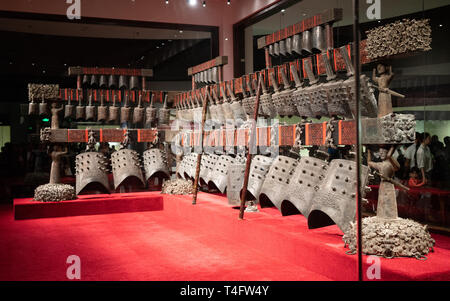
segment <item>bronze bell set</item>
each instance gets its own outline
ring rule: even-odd
[[[153,95],[149,105],[144,105],[145,97],[151,92],[146,89],[145,78],[152,76],[152,69],[125,69],[103,68],[69,67],[68,74],[77,76],[77,89],[65,89],[73,92],[65,96],[64,117],[79,121],[114,123],[130,123],[148,126],[155,126],[159,119],[166,124],[170,121],[170,111],[167,107],[167,95],[161,113],[153,104]],[[29,84],[29,100],[28,115],[50,116],[49,99],[60,99],[57,94],[61,91],[57,85],[41,85]],[[136,101],[135,105],[131,103]]]
[[[329,22],[325,24],[320,24],[308,29],[270,44],[266,46],[268,51],[269,55],[275,57],[296,55],[307,56],[314,54],[325,52],[333,48],[333,31],[332,26]]]
[[[166,95],[163,107],[158,109],[154,105],[154,94],[151,98],[151,102],[147,106],[144,104],[145,94],[140,94],[137,97],[137,104],[133,106],[131,104],[132,93],[137,93],[133,91],[121,92],[123,96],[123,104],[120,105],[118,93],[111,93],[109,104],[106,101],[106,93],[96,94],[99,98],[94,97],[94,92],[88,92],[87,101],[84,100],[83,94],[80,89],[79,99],[75,105],[69,94],[64,110],[64,118],[72,118],[77,121],[86,121],[112,123],[130,123],[144,125],[155,126],[156,122],[167,124],[170,119],[170,108],[167,107],[167,95]],[[48,106],[46,102],[38,103],[33,101],[29,103],[29,115],[48,115]],[[95,103],[97,99],[99,99],[99,104]]]
[[[95,89],[97,88],[108,89],[106,88],[113,89],[118,89],[139,90],[140,88],[140,82],[138,76],[131,76],[121,75],[119,76],[111,74],[111,75],[103,75],[91,74],[93,75],[84,74],[82,81],[82,86],[85,88],[91,88]]]

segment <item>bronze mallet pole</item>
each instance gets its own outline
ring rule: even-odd
[[[199,176],[200,171],[201,161],[203,150],[204,125],[206,120],[207,110],[208,99],[209,99],[208,95],[205,98],[200,92],[202,99],[203,105],[202,114],[202,118],[200,132],[200,151],[197,155],[197,160],[195,176],[194,182],[193,193],[193,197],[192,204],[195,205],[196,203],[198,190]],[[206,94],[207,94],[209,94],[208,89],[206,89]]]
[[[256,125],[258,114],[259,104],[262,85],[262,76],[260,73],[256,93],[255,106],[253,118],[254,121],[251,128],[249,146],[247,157],[246,166],[244,176],[244,181],[242,190],[241,195],[240,206],[239,219],[243,219],[244,215],[244,209],[249,177],[252,155],[250,150],[251,146],[255,144],[256,136]]]

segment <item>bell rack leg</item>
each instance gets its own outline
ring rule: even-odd
[[[265,59],[266,69],[271,68],[272,68],[272,64],[271,57],[269,53],[269,48],[267,47],[264,48],[265,52]]]
[[[201,147],[199,154],[197,154],[197,161],[195,174],[193,192],[193,197],[192,204],[195,205],[197,200],[198,187],[199,181],[199,175],[200,171],[201,161],[203,150],[204,125],[206,120],[207,110],[208,101],[209,97],[204,97],[203,101],[202,116],[200,132],[200,144],[201,142],[200,149]],[[210,93],[207,90],[206,93]]]
[[[360,134],[360,120],[361,116],[360,111],[360,75],[361,71],[360,66],[360,49],[359,45],[360,37],[359,12],[359,1],[353,0],[353,15],[354,13],[353,32],[354,45],[353,52],[353,63],[355,70],[355,79],[356,123],[356,150],[357,148],[356,157],[356,175],[357,173],[356,182],[356,203],[357,243],[357,250],[358,262],[357,264],[358,280],[363,281],[362,245],[362,214],[361,185],[360,175],[361,157]]]
[[[260,73],[258,82],[255,102],[255,106],[253,118],[254,122],[253,122],[250,134],[251,134],[249,144],[249,150],[247,154],[247,158],[244,176],[244,181],[242,190],[241,194],[240,205],[239,219],[243,220],[244,216],[244,209],[246,196],[247,186],[248,188],[249,175],[252,157],[250,150],[251,146],[255,144],[256,134],[256,125],[258,114],[259,104],[262,86],[262,77]]]

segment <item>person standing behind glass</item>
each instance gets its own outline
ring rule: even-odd
[[[428,146],[431,142],[431,138],[429,133],[424,133],[422,142],[416,153],[416,164],[417,168],[421,171],[422,179],[423,183],[425,184],[429,181],[432,169],[433,169],[433,158],[430,150]]]
[[[410,145],[405,152],[405,170],[406,176],[416,165],[416,159],[415,155],[422,142],[423,134],[419,132],[416,132],[414,144]]]
[[[404,180],[408,179],[407,177],[408,173],[406,165],[406,159],[405,155],[408,148],[408,146],[404,144],[400,145],[398,145],[395,149],[394,153],[392,154],[392,158],[393,158],[399,163],[400,167],[396,173],[394,175],[400,179]]]

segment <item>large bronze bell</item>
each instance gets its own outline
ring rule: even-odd
[[[119,79],[119,83],[118,88],[121,89],[127,89],[128,87],[128,83],[127,79],[125,75],[120,75]]]
[[[100,78],[99,87],[102,88],[106,88],[108,87],[108,83],[107,79],[105,75],[101,75]]]
[[[278,42],[277,42],[275,43],[274,44],[274,51],[273,55],[275,56],[279,56],[280,54],[280,46]]]
[[[297,34],[292,37],[292,52],[296,53],[301,55],[302,53],[301,39],[301,35],[299,34]]]
[[[117,78],[115,75],[110,75],[109,78],[108,83],[108,87],[112,89],[116,88],[118,87]]]
[[[90,84],[92,88],[98,88],[99,84],[99,80],[98,75],[95,75],[95,74],[91,76],[91,79]]]
[[[327,50],[324,27],[319,25],[319,26],[314,27],[312,30],[312,50],[315,52],[319,52],[319,53]]]
[[[279,51],[280,55],[286,56],[287,52],[286,47],[286,42],[285,40],[281,40],[280,42],[279,40]]]
[[[302,52],[304,55],[308,55],[312,53],[312,40],[311,33],[309,30],[302,32],[302,40],[301,44],[302,48]]]
[[[139,80],[137,76],[131,76],[130,79],[129,84],[130,90],[138,90],[139,88]]]
[[[288,37],[288,39],[287,37],[285,41],[286,47],[286,49],[287,55],[291,55],[292,53],[292,37]]]

